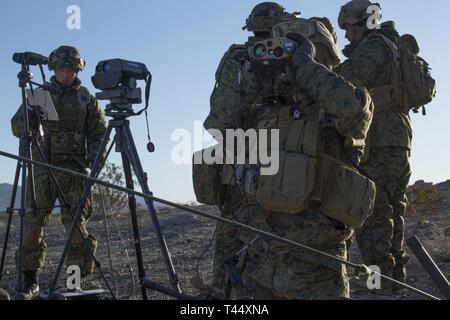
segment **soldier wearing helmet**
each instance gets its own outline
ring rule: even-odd
[[[367,0],[352,0],[341,8],[338,21],[340,28],[346,30],[346,37],[350,43],[342,52],[349,58],[336,68],[336,72],[355,85],[364,87],[370,91],[375,106],[374,119],[368,137],[364,160],[362,165],[365,171],[377,184],[377,195],[374,212],[361,229],[357,230],[356,239],[365,264],[379,266],[383,274],[394,277],[398,281],[405,282],[408,257],[403,246],[404,238],[404,216],[406,208],[406,192],[411,174],[410,161],[412,133],[409,109],[405,104],[395,45],[399,37],[393,22],[382,23],[380,29],[372,28],[367,22],[371,13],[370,6],[377,5]],[[395,287],[387,282],[382,282],[382,290],[375,290],[375,293],[390,294]]]
[[[289,15],[281,5],[273,2],[264,2],[255,6],[246,20],[246,24],[243,29],[254,33],[246,43],[241,45],[236,44],[232,45],[221,60],[216,73],[216,84],[211,97],[211,111],[204,124],[205,129],[217,129],[222,130],[239,128],[241,124],[237,122],[235,115],[240,106],[240,93],[238,79],[247,55],[247,50],[253,43],[271,37],[273,27]],[[224,262],[235,254],[241,247],[241,243],[238,238],[238,230],[226,224],[218,223],[215,234],[215,253],[213,265],[213,276],[212,285],[222,290],[225,284],[225,273],[223,267]],[[231,219],[236,219],[236,214],[242,202],[242,196],[232,183],[233,177],[222,179],[222,198],[218,204],[224,217]],[[222,176],[227,177],[234,169],[224,165]]]
[[[69,46],[61,46],[51,53],[49,59],[49,69],[55,73],[49,83],[59,90],[59,94],[52,94],[51,98],[59,117],[59,121],[55,123],[46,122],[42,112],[32,113],[36,124],[42,126],[45,135],[40,134],[41,130],[33,128],[44,151],[48,162],[56,166],[67,168],[84,174],[94,159],[103,137],[106,127],[104,115],[97,101],[81,83],[77,74],[84,69],[85,63],[77,49]],[[35,214],[26,214],[25,219],[24,250],[24,283],[20,295],[20,299],[33,299],[39,294],[39,272],[44,266],[47,247],[44,240],[44,228],[48,222],[56,200],[63,204],[52,181],[46,169],[35,167],[36,205]],[[80,267],[82,277],[89,275],[93,270],[93,262],[80,236],[77,232],[71,245],[66,262],[67,266],[76,265]],[[82,191],[83,185],[82,181],[59,173],[55,173],[61,187],[72,208],[76,208],[78,198]],[[81,230],[91,249],[95,253],[98,241],[86,230],[87,222],[92,210],[92,201],[91,197],[83,211],[83,215],[79,223]],[[14,135],[20,138],[23,133],[22,111],[21,107],[11,120]],[[71,227],[72,219],[67,207],[61,207],[62,222],[67,231]],[[43,161],[36,150],[32,150],[34,159]],[[30,207],[30,199],[27,199],[27,207]]]
[[[205,123],[206,129],[279,129],[279,145],[282,168],[274,175],[263,179],[258,165],[233,166],[230,170],[222,170],[221,182],[230,178],[228,190],[232,190],[233,199],[228,200],[229,210],[225,212],[229,217],[251,226],[313,247],[343,258],[346,254],[345,241],[351,235],[351,230],[345,223],[329,217],[318,209],[324,193],[321,176],[318,172],[317,198],[305,190],[313,190],[316,168],[333,167],[314,165],[317,148],[346,162],[344,144],[351,150],[363,147],[365,135],[371,120],[371,100],[364,89],[354,87],[332,72],[326,66],[335,66],[339,61],[332,29],[316,19],[298,19],[292,14],[274,14],[265,7],[280,8],[272,3],[257,5],[247,21],[247,28],[255,33],[246,46],[232,48],[222,61],[218,71],[217,83],[211,99],[211,111]],[[234,287],[234,297],[252,297],[256,299],[335,299],[349,296],[346,269],[341,265],[266,239],[255,239],[255,235],[232,228],[225,232],[225,227],[218,225],[217,230],[222,236],[222,248],[216,240],[216,261],[223,264],[224,258],[235,258],[234,254],[240,252],[240,263],[233,268],[240,274],[240,283]],[[307,49],[298,41],[299,55],[294,59],[294,65],[284,61],[288,70],[276,68],[276,72],[266,72],[261,66],[255,67],[247,49],[258,40],[269,38],[276,33],[278,38],[289,36],[290,32],[298,32],[307,45]],[[306,37],[322,48],[318,56],[313,45]],[[369,214],[371,197],[367,196],[368,206],[361,211]],[[258,181],[256,190],[244,182]],[[311,152],[311,157],[303,153],[308,147]],[[366,178],[362,178],[363,184],[372,185]],[[218,247],[223,257],[217,257]],[[265,24],[263,16],[269,17]],[[308,123],[309,129],[301,126]],[[319,147],[319,140],[325,144]],[[323,171],[323,177],[329,176]]]

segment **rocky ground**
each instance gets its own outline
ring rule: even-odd
[[[173,209],[159,208],[159,219],[171,253],[174,266],[181,280],[180,284],[185,293],[191,294],[196,292],[190,281],[197,273],[208,283],[211,279],[213,249],[212,240],[215,222],[207,219]],[[90,222],[89,229],[99,240],[100,244],[97,256],[102,264],[106,276],[115,290],[129,299],[140,299],[141,295],[136,283],[137,271],[131,224],[129,214],[123,213],[116,217],[117,227],[111,218],[108,219],[111,239],[112,260],[108,256],[106,231],[102,212],[96,211]],[[450,203],[446,202],[443,213],[430,217],[428,223],[419,224],[408,221],[407,232],[408,237],[415,235],[419,237],[444,273],[450,276]],[[169,284],[167,273],[162,261],[161,254],[147,211],[140,211],[138,215],[142,242],[144,261],[148,278],[167,285]],[[45,238],[48,246],[47,263],[41,278],[41,287],[46,288],[50,281],[64,244],[64,230],[60,222],[60,214],[54,214],[46,231]],[[17,247],[18,219],[15,215],[12,228],[11,242],[7,254],[7,265],[0,286],[12,294],[15,290],[15,275],[13,259],[13,250]],[[420,265],[415,257],[410,253],[412,257],[409,267],[409,284],[435,295],[442,297],[430,278]],[[406,300],[423,299],[419,295],[406,292],[390,297],[380,296],[357,292],[353,292],[352,298],[359,300],[377,299]],[[3,243],[7,214],[0,214],[0,239]],[[156,292],[149,291],[149,299],[169,299],[171,298]],[[101,284],[101,277],[97,273],[90,277],[89,284]],[[219,214],[214,207],[202,206],[196,208],[210,213]],[[352,248],[352,259],[358,263],[359,259],[357,248]],[[63,273],[59,283],[60,288],[64,287],[67,277]],[[439,186],[450,192],[450,181]],[[111,261],[114,268],[114,280],[110,265]],[[131,272],[127,252],[131,262]]]

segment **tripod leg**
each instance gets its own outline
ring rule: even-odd
[[[2,251],[2,255],[0,265],[0,284],[2,279],[4,267],[4,261],[5,263],[7,249],[9,238],[11,224],[14,211],[16,197],[21,168],[22,167],[20,162],[17,163],[17,164],[14,181],[11,198],[10,205],[7,211],[8,215],[8,219],[6,229],[3,247]]]
[[[22,276],[24,260],[24,224],[24,220],[26,212],[27,183],[27,164],[22,163],[22,172],[21,181],[22,185],[19,215],[20,220],[19,225],[19,249],[17,283],[16,291],[17,293],[21,292],[22,288]],[[21,149],[23,153],[24,158],[31,159],[31,147],[29,138],[23,136],[21,143],[22,144]],[[32,182],[32,180],[29,181]]]
[[[148,178],[142,167],[132,135],[129,126],[128,120],[123,128],[124,147],[142,189],[143,193],[152,195],[148,186]],[[161,249],[164,261],[168,270],[171,283],[180,294],[181,290],[179,286],[179,280],[174,268],[173,264],[167,245],[166,241],[160,227],[153,201],[146,199],[146,203],[149,210],[155,233],[156,233]]]
[[[113,298],[115,298],[115,295],[106,278],[101,268],[101,263],[97,260],[84,235],[78,222],[76,228],[81,239],[90,257],[93,261],[102,278]],[[73,209],[61,187],[52,169],[48,169],[48,172],[53,183],[55,187],[62,206],[66,207],[73,221],[74,217]],[[43,162],[47,163],[46,157],[37,139],[33,139],[34,145],[38,151],[40,157]]]
[[[136,209],[136,199],[134,194],[128,194],[129,203],[129,207],[131,216],[135,248],[137,261],[139,278],[142,294],[143,300],[148,300],[146,289],[142,285],[142,281],[146,278],[145,271],[142,253],[141,243],[137,218]],[[130,162],[125,152],[121,151],[123,166],[126,182],[126,188],[134,190],[134,186]]]
[[[91,186],[94,184],[86,181],[84,186],[83,191],[78,203],[77,211],[74,218],[66,240],[64,248],[53,277],[49,290],[49,297],[51,297],[55,289],[64,263],[68,253],[69,248],[70,248],[75,231],[79,223],[85,205],[89,196]],[[100,165],[103,161],[103,155],[106,150],[107,145],[112,131],[112,126],[109,124],[104,135],[101,145],[95,159],[90,177],[96,177],[101,170],[102,169]]]

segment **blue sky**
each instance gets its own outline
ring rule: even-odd
[[[144,167],[150,178],[150,187],[157,196],[180,202],[194,200],[191,177],[191,167],[187,165],[175,166],[171,161],[171,150],[177,143],[171,140],[171,134],[176,129],[183,128],[193,132],[195,121],[203,121],[208,113],[210,95],[214,85],[214,73],[223,54],[232,43],[243,43],[249,34],[241,29],[250,11],[259,1],[250,0],[242,1],[221,0],[157,1],[132,0],[128,1],[41,0],[37,1],[16,1],[2,2],[0,13],[0,68],[1,72],[0,85],[2,116],[0,120],[0,150],[17,153],[17,141],[10,132],[10,119],[21,102],[16,76],[20,66],[11,61],[12,52],[33,51],[47,55],[55,48],[64,44],[78,47],[88,64],[80,78],[91,91],[95,92],[90,80],[98,61],[115,57],[144,62],[153,74],[150,117],[150,129],[157,151],[153,154],[147,154],[146,147],[145,118],[132,118],[132,129]],[[414,138],[413,165],[413,181],[421,179],[438,182],[450,179],[449,161],[450,151],[446,144],[450,139],[450,109],[445,101],[450,101],[449,65],[450,47],[447,25],[450,2],[443,0],[419,1],[394,0],[380,1],[383,9],[383,21],[394,19],[400,32],[415,34],[422,49],[421,53],[431,64],[434,76],[438,82],[438,96],[428,108],[428,116],[413,115]],[[327,16],[336,26],[339,9],[345,0],[288,0],[280,2],[290,11],[301,11],[304,17]],[[73,4],[81,7],[81,30],[70,30],[66,28],[67,7]],[[0,183],[12,182],[15,166],[14,161],[0,158]],[[339,30],[339,44],[341,48],[348,43]],[[114,155],[113,161],[120,160]],[[47,70],[47,77],[52,74]]]

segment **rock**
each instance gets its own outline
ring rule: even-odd
[[[446,228],[444,231],[444,235],[446,238],[450,238],[450,227]]]

